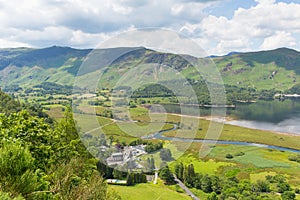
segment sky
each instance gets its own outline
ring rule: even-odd
[[[55,45],[60,46],[68,46],[76,48],[95,48],[102,42],[117,35],[128,31],[145,28],[160,28],[174,31],[193,40],[210,55],[223,55],[233,51],[241,52],[273,49],[283,47],[293,48],[300,51],[300,0],[87,0],[29,0],[25,1],[13,0],[0,0],[0,48],[17,47],[28,47],[41,48]]]

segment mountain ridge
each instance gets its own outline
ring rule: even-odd
[[[72,85],[75,76],[84,76],[93,73],[98,70],[105,70],[108,81],[114,80],[118,77],[115,75],[122,68],[126,70],[142,63],[156,63],[170,66],[176,70],[183,72],[187,78],[197,79],[200,77],[189,68],[189,62],[181,55],[159,52],[143,47],[127,47],[100,49],[77,49],[69,47],[54,46],[40,49],[28,48],[10,48],[0,49],[0,87],[4,87],[12,85],[18,85],[22,87],[34,86],[46,82],[53,82],[64,85]],[[224,56],[214,56],[209,58],[216,64],[224,80],[225,84],[234,85],[239,85],[245,87],[255,87],[261,89],[270,89],[275,88],[281,90],[285,90],[290,88],[299,83],[300,77],[300,52],[289,48],[284,47],[270,50],[247,52],[232,52]],[[91,53],[96,53],[100,56],[88,67],[84,66],[80,73],[78,71],[83,62]]]

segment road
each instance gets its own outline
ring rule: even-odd
[[[193,194],[181,181],[177,178],[175,174],[173,174],[175,180],[180,187],[190,196],[195,200],[201,200]]]
[[[157,184],[158,174],[157,170],[155,173],[154,182],[154,184]]]

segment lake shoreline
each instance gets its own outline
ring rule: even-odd
[[[272,133],[280,135],[284,135],[300,137],[300,134],[287,132],[275,131],[264,129],[262,129],[250,127],[239,125],[229,123],[227,122],[234,121],[238,121],[238,119],[236,119],[232,117],[227,116],[223,117],[219,116],[198,116],[188,115],[173,113],[163,113],[155,112],[150,114],[167,114],[182,117],[198,119],[202,119],[204,120],[217,122],[226,124],[236,126],[247,128],[255,130],[260,130],[272,132]],[[251,121],[249,120],[239,120],[241,121]]]

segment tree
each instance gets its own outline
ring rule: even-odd
[[[255,190],[258,192],[270,192],[270,190],[269,183],[266,181],[261,180],[257,180],[256,184],[255,185]]]
[[[172,156],[170,149],[167,149],[163,148],[162,150],[161,148],[160,154],[160,158],[164,161],[171,161],[173,159]]]
[[[222,189],[222,184],[219,178],[220,177],[215,176],[211,176],[211,184],[212,192],[213,190],[216,194],[220,194]]]
[[[195,186],[194,185],[194,181],[195,175],[194,168],[193,164],[192,164],[188,165],[188,166],[184,168],[184,180],[185,184],[186,184],[191,187]]]
[[[213,192],[212,191],[211,184],[211,180],[209,176],[208,175],[204,175],[202,178],[201,183],[201,190],[202,190],[207,193]]]
[[[278,174],[276,175],[272,178],[272,182],[275,183],[275,182],[279,183],[283,183],[287,181],[286,180],[285,176],[281,175],[282,174]]]
[[[51,169],[51,175],[49,178],[51,183],[50,187],[50,191],[56,195],[57,199],[70,199],[93,200],[118,200],[121,198],[114,193],[109,192],[106,184],[103,179],[98,172],[94,169],[90,167],[96,160],[87,160],[84,158],[73,157],[68,163],[60,165],[59,167],[55,166]]]
[[[155,170],[155,162],[153,157],[147,159],[147,164],[150,172],[153,172],[151,171]]]
[[[113,177],[116,179],[123,179],[123,172],[117,169],[114,169],[113,172]]]
[[[174,178],[168,166],[166,166],[162,168],[159,173],[159,177],[163,180],[168,184],[173,184],[174,182]]]
[[[66,138],[70,140],[73,140],[78,138],[78,127],[76,127],[76,126],[70,106],[68,106],[64,113],[64,117],[63,118],[58,125],[59,130],[65,133],[66,134]]]
[[[0,187],[2,191],[9,192],[14,197],[21,195],[30,199],[30,195],[35,191],[43,190],[46,183],[38,177],[38,171],[34,172],[34,160],[31,155],[29,151],[26,147],[22,147],[19,142],[6,141],[2,142],[0,150]]]
[[[196,173],[194,180],[194,187],[198,189],[201,189],[201,182],[203,175],[203,174]]]
[[[294,200],[296,196],[294,192],[290,191],[284,191],[286,192],[282,193],[281,198],[282,196],[282,200]]]
[[[132,173],[128,173],[126,179],[127,185],[130,186],[134,185],[134,175]]]
[[[188,165],[188,176],[192,178],[195,176],[195,173],[193,164],[189,164],[191,165]]]
[[[134,183],[146,183],[147,182],[146,175],[142,173],[134,173]]]
[[[113,199],[120,199],[117,195],[107,190],[107,186],[97,169],[96,165],[97,161],[89,156],[89,154],[83,146],[77,134],[75,125],[71,112],[67,113],[66,118],[59,125],[55,124],[50,124],[44,119],[33,115],[23,110],[17,113],[6,114],[0,114],[0,199],[10,200],[11,199],[17,200],[26,199],[30,200],[45,199],[49,200],[60,199],[104,200]],[[111,169],[105,168],[107,172]]]
[[[182,163],[180,162],[181,163],[176,163],[175,167],[174,168],[175,174],[179,180],[180,179],[182,182],[183,180],[183,175],[184,167]]]
[[[237,187],[239,191],[240,194],[241,192],[241,194],[245,191],[252,191],[252,186],[249,180],[244,180],[246,179],[242,180],[238,183]]]
[[[24,198],[20,196],[13,198],[12,199],[9,193],[4,193],[0,191],[0,199],[3,200],[26,200]]]
[[[286,191],[290,191],[291,189],[290,185],[288,183],[284,182],[281,182],[277,184],[277,191],[280,193],[282,193]]]
[[[218,200],[217,194],[214,192],[212,192],[207,198],[207,200]]]

